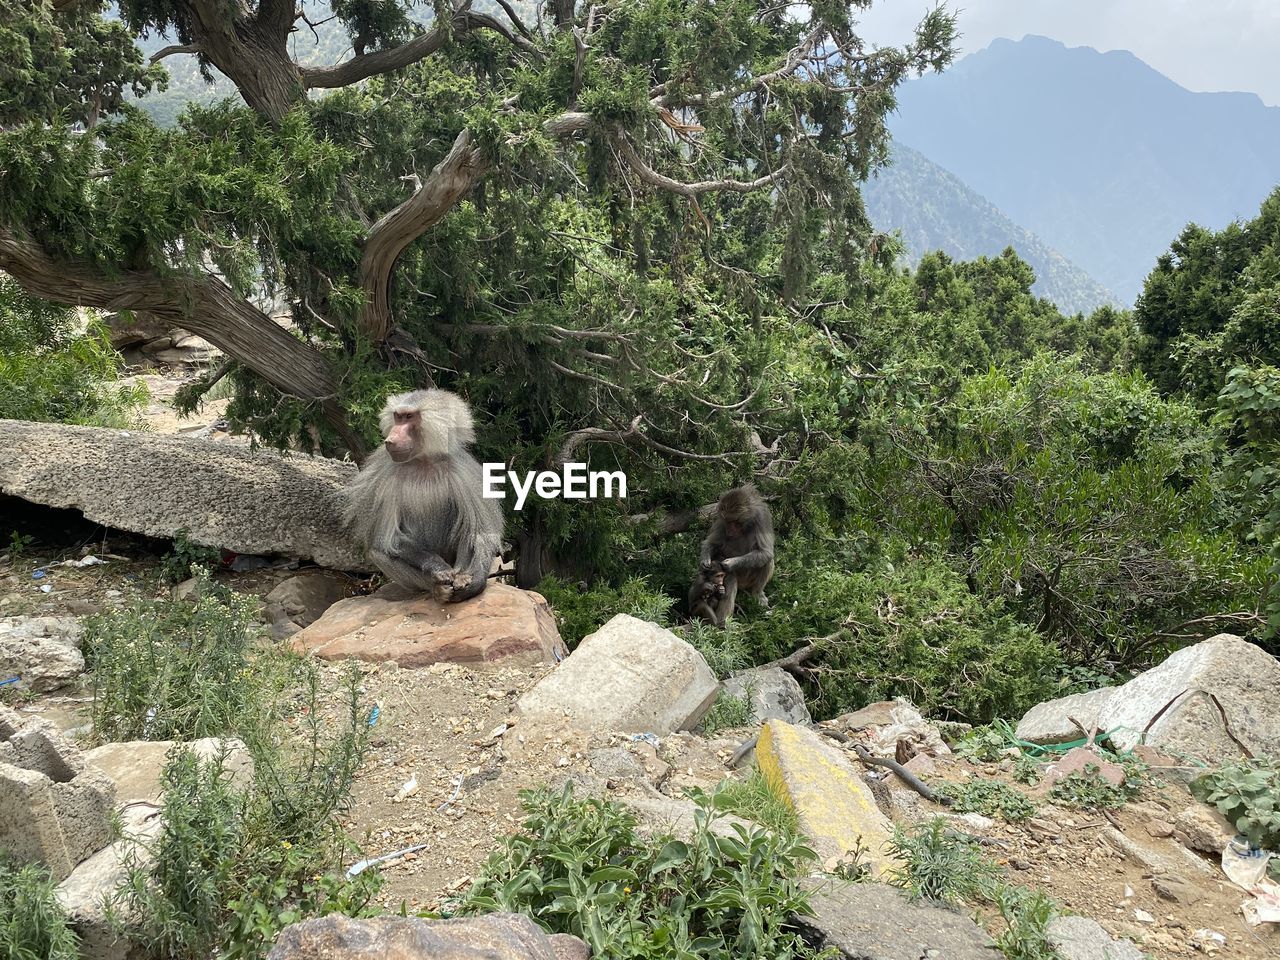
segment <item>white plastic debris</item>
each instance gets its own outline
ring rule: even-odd
[[[393,799],[394,804],[402,802],[407,798],[414,795],[418,792],[419,786],[415,773],[401,786]]]

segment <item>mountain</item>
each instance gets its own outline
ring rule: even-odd
[[[958,259],[973,259],[982,255],[995,257],[1011,246],[1032,266],[1037,277],[1034,292],[1053,301],[1064,313],[1089,312],[1104,304],[1119,305],[1118,299],[1086,273],[1027,230],[1014,223],[992,203],[926,157],[902,143],[894,143],[892,164],[864,185],[862,192],[871,221],[880,229],[900,231],[913,266],[926,251],[941,250]]]
[[[1243,93],[1196,93],[1186,90],[1127,52],[1102,52],[1031,35],[1019,41],[998,40],[939,74],[911,81],[900,88],[899,109],[890,124],[896,140],[919,150],[1130,304],[1156,260],[1189,221],[1219,230],[1233,219],[1251,217],[1280,179],[1280,108],[1268,107],[1255,95]]]

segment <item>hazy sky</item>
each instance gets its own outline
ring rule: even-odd
[[[1268,105],[1280,105],[1280,0],[950,0],[944,5],[961,11],[962,53],[980,50],[997,36],[1018,39],[1027,34],[1045,35],[1073,46],[1090,46],[1100,50],[1127,49],[1183,86],[1195,91],[1247,91],[1257,93]],[[866,38],[879,43],[901,42],[930,5],[929,0],[879,0],[863,18]]]

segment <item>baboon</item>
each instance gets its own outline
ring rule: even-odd
[[[718,565],[726,574],[724,580],[725,594],[718,609],[724,612],[724,619],[733,614],[738,588],[754,594],[763,606],[768,607],[764,589],[774,573],[774,535],[769,508],[752,484],[746,484],[722,493],[708,535],[702,544],[700,554],[700,572],[704,576]]]
[[[690,619],[704,619],[719,627],[723,627],[732,611],[733,596],[736,596],[736,579],[733,574],[727,573],[719,562],[715,562],[709,569],[700,569],[690,590],[688,601],[690,614]]]
[[[481,467],[467,449],[475,437],[472,416],[465,402],[454,393],[436,388],[389,396],[380,418],[385,445],[371,454],[346,491],[344,506],[345,519],[376,565],[389,579],[414,590],[430,590],[439,602],[457,602],[475,596],[485,588],[491,564],[501,545],[505,520],[498,500],[483,498]]]

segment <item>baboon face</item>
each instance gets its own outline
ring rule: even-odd
[[[474,430],[470,413],[464,402],[454,394],[437,388],[396,395],[389,398],[382,414],[385,450],[395,463],[405,463],[419,457],[433,457],[458,452],[474,440]]]
[[[421,438],[421,415],[419,410],[402,408],[393,411],[393,426],[386,435],[385,446],[388,453],[395,462],[404,463],[414,458],[418,453],[422,445]]]

